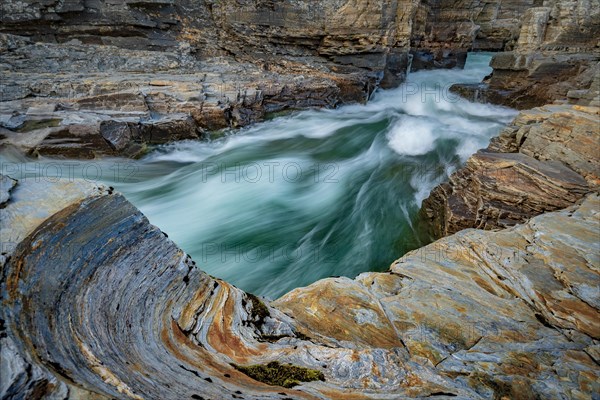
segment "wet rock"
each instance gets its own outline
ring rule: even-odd
[[[516,117],[512,125],[503,130],[499,137],[493,139],[487,150],[480,151],[468,159],[466,166],[452,175],[449,181],[435,188],[423,203],[421,212],[430,222],[431,231],[435,237],[442,237],[467,228],[495,229],[508,227],[525,221],[533,216],[567,207],[576,202],[588,193],[597,189],[600,181],[600,164],[596,155],[597,143],[598,108],[566,105],[549,105],[544,107],[522,112]]]
[[[188,139],[198,139],[197,130],[196,131],[197,126],[193,118],[185,115],[176,115],[172,114],[167,117],[163,118],[156,122],[142,122],[140,126],[140,132],[144,141],[151,144],[162,144],[172,141]]]
[[[35,385],[37,394],[76,398],[81,392],[109,398],[220,398],[224,397],[273,398],[341,398],[356,396],[381,399],[410,398],[444,395],[468,398],[517,397],[527,388],[526,397],[588,397],[598,391],[599,368],[593,357],[600,334],[598,293],[594,286],[599,281],[597,247],[600,198],[591,194],[578,206],[533,218],[528,223],[500,232],[466,230],[410,253],[395,262],[387,273],[365,273],[353,280],[333,277],[293,291],[270,304],[200,271],[189,258],[120,195],[101,186],[80,182],[43,182],[23,179],[11,190],[11,200],[1,212],[3,242],[10,236],[16,245],[5,252],[10,257],[2,269],[3,368],[2,395],[23,395]],[[248,370],[276,362],[292,371],[308,371],[320,381],[296,382],[292,388],[275,387],[255,380],[233,367]],[[18,375],[30,365],[31,374]],[[278,340],[264,340],[267,335]]]
[[[130,127],[127,123],[120,123],[116,121],[103,121],[100,125],[100,133],[105,140],[107,140],[111,147],[116,150],[119,151],[123,150],[129,144],[132,139],[132,135]]]

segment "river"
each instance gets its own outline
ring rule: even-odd
[[[160,146],[138,161],[104,160],[95,162],[106,172],[101,179],[121,192],[174,241],[194,258],[200,268],[247,291],[273,299],[296,287],[303,286],[328,276],[354,276],[365,271],[384,271],[399,256],[430,241],[418,212],[421,203],[433,187],[442,182],[479,148],[483,148],[515,115],[515,110],[461,100],[447,90],[451,83],[476,83],[490,73],[490,54],[471,53],[464,70],[437,70],[412,73],[405,84],[396,89],[377,91],[367,105],[347,105],[334,110],[309,110],[283,115],[247,128],[222,132],[219,137],[209,141],[186,141]]]

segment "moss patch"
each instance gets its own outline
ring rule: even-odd
[[[257,297],[253,294],[247,293],[247,296],[252,303],[252,309],[251,313],[252,317],[256,320],[256,325],[260,328],[264,322],[264,319],[270,315],[269,311],[265,304]]]
[[[307,368],[296,366],[290,364],[286,365],[274,361],[264,365],[257,365],[243,366],[233,365],[236,369],[245,374],[258,381],[271,385],[281,386],[286,388],[290,388],[304,382],[317,381],[315,380],[325,381],[324,376],[322,372]]]

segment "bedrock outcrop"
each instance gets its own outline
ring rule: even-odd
[[[569,209],[536,217],[525,224],[498,233],[468,229],[403,256],[386,273],[364,273],[355,278],[330,278],[293,291],[270,304],[206,273],[126,200],[110,188],[77,181],[12,180],[5,176],[2,181],[2,305],[2,396],[8,398],[58,397],[62,398],[237,399],[363,398],[440,397],[483,398],[590,398],[598,392],[600,317],[598,242],[600,198],[593,193]],[[283,365],[309,368],[323,378],[284,388],[257,381],[240,371],[240,366],[269,364],[273,368]]]
[[[598,188],[600,184],[600,160],[598,156],[600,116],[600,107],[554,104],[521,112],[510,125],[501,132],[485,150],[481,150],[469,158],[465,166],[450,176],[449,182],[437,186],[424,202],[421,211],[429,220],[432,232],[436,238],[467,228],[495,229],[508,227],[525,221],[533,216],[567,207]]]
[[[417,6],[413,1],[282,1],[207,1],[167,0],[93,2],[78,0],[64,2],[12,1],[2,1],[0,17],[0,70],[4,78],[0,87],[0,138],[4,146],[12,145],[30,154],[84,158],[106,155],[137,156],[149,145],[175,140],[202,138],[206,131],[243,126],[262,119],[269,113],[290,109],[333,107],[344,103],[365,102],[376,87],[391,87],[403,82],[408,67],[411,25]]]
[[[411,53],[414,57],[411,64],[413,70],[426,69],[463,67],[469,51],[500,51],[511,50],[518,40],[522,16],[528,9],[535,6],[539,2],[532,0],[488,0],[484,1],[472,0],[422,0],[417,12],[413,26]]]
[[[149,145],[177,140],[203,138],[207,131],[244,126],[264,118],[265,114],[290,109],[317,107],[331,107],[348,102],[365,102],[379,81],[374,73],[353,67],[343,73],[334,72],[324,59],[289,60],[281,59],[278,66],[268,67],[227,57],[211,58],[205,61],[178,49],[169,51],[129,50],[113,46],[86,44],[35,43],[25,38],[4,35],[4,39],[19,43],[6,51],[2,58],[6,73],[1,89],[0,118],[0,137],[4,146],[14,146],[29,154],[78,158],[90,158],[103,155],[137,156]]]
[[[536,2],[535,6],[524,10],[521,17],[520,31],[513,46],[494,56],[491,63],[494,70],[491,76],[481,85],[458,85],[456,91],[464,94],[468,92],[471,98],[502,104],[520,109],[525,109],[540,106],[556,100],[569,97],[569,92],[578,98],[578,92],[589,89],[594,79],[600,72],[600,1],[546,0],[542,2]]]
[[[0,72],[4,78],[0,86],[0,146],[13,146],[31,155],[89,158],[100,156],[140,156],[148,146],[176,140],[202,138],[214,130],[245,126],[273,112],[314,107],[335,107],[343,103],[365,102],[376,87],[391,88],[403,82],[410,64],[412,69],[462,67],[468,50],[507,50],[493,59],[494,74],[486,84],[456,89],[462,93],[521,108],[570,92],[577,98],[580,89],[587,89],[598,60],[598,0],[581,3],[569,0],[525,1],[503,0],[483,1],[393,0],[263,1],[115,0],[111,2],[74,0],[57,2],[6,0],[0,6]]]

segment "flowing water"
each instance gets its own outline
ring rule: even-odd
[[[226,132],[225,136],[211,141],[185,141],[159,147],[139,161],[107,160],[96,162],[104,172],[102,179],[120,191],[172,239],[195,259],[200,268],[249,292],[275,298],[296,287],[303,286],[325,277],[342,275],[352,277],[364,271],[382,271],[405,252],[427,243],[428,239],[418,215],[420,204],[434,186],[443,181],[478,149],[484,147],[515,114],[513,110],[459,99],[447,90],[452,82],[476,83],[492,70],[488,67],[490,54],[470,54],[464,70],[441,70],[412,73],[405,85],[396,89],[376,92],[369,104],[344,106],[334,110],[309,110],[278,117],[242,130]]]

